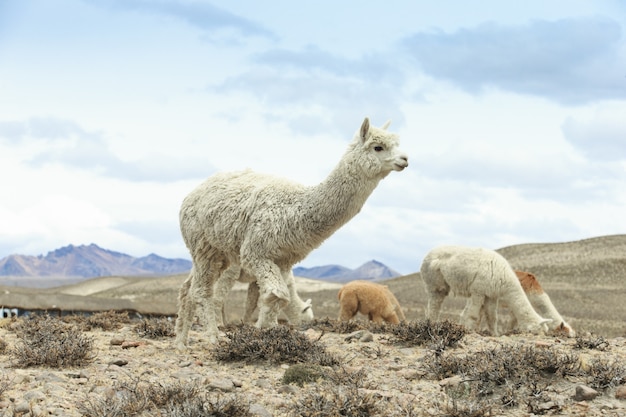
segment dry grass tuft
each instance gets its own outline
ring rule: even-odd
[[[221,416],[246,417],[251,416],[249,402],[236,395],[223,396],[219,394],[211,395],[203,388],[195,384],[183,385],[179,384],[165,385],[156,385],[147,383],[137,379],[118,382],[114,388],[115,396],[89,396],[80,406],[80,411],[84,417],[107,417],[153,415],[176,417],[190,417]]]
[[[93,352],[93,339],[84,335],[82,330],[75,325],[66,323],[58,319],[46,315],[23,319],[19,319],[14,329],[18,339],[16,347],[10,353],[17,366],[23,368],[35,366],[46,366],[54,368],[61,368],[73,366],[82,366],[88,364],[96,356]]]
[[[157,317],[159,318],[142,319],[141,322],[134,326],[134,331],[142,337],[153,339],[157,339],[174,337],[175,335],[174,323],[166,318]]]
[[[601,336],[595,336],[591,334],[585,337],[581,336],[576,336],[576,341],[575,348],[580,349],[593,349],[601,351],[607,351],[610,347],[608,341]]]
[[[426,358],[425,365],[428,371],[438,379],[458,376],[462,377],[462,382],[449,390],[448,395],[453,401],[453,408],[458,408],[460,400],[466,401],[466,406],[462,407],[474,412],[491,409],[496,401],[505,408],[517,407],[522,403],[537,413],[538,404],[549,401],[549,387],[555,376],[562,377],[580,374],[578,355],[560,353],[550,349],[541,349],[520,345],[504,345],[498,347],[468,354],[448,354],[434,353]]]
[[[319,341],[311,341],[303,333],[288,326],[282,325],[265,329],[261,329],[245,324],[240,324],[235,326],[229,326],[226,330],[227,340],[221,340],[214,348],[213,352],[216,360],[224,362],[243,361],[248,363],[262,361],[268,361],[272,363],[313,363],[325,366],[330,366],[338,364],[338,360],[328,353],[323,345]]]
[[[402,344],[415,345],[425,345],[436,351],[443,351],[445,348],[457,346],[458,342],[461,341],[467,332],[463,326],[448,320],[438,321],[422,320],[420,321],[404,321],[396,325],[385,325],[385,330],[393,334],[394,338],[393,342]]]

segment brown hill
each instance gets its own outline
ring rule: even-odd
[[[515,268],[535,273],[563,316],[577,329],[588,330],[607,336],[626,336],[626,302],[626,235],[615,235],[564,243],[526,244],[507,247],[499,250]],[[60,308],[68,310],[101,310],[107,305],[111,309],[128,309],[146,313],[175,315],[178,290],[187,275],[172,275],[165,277],[107,277],[88,280],[70,285],[43,290],[9,287],[0,287],[0,305],[24,308]],[[384,281],[396,295],[402,305],[408,320],[423,319],[426,296],[418,272]],[[302,278],[297,278],[297,286],[303,299],[312,298],[316,317],[336,317],[338,311],[337,292],[340,284]],[[226,304],[227,317],[231,320],[241,319],[245,294],[245,286],[239,284],[230,294]],[[443,316],[456,320],[466,300],[449,297],[444,304]]]

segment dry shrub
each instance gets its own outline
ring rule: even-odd
[[[98,396],[92,395],[80,404],[80,411],[84,417],[127,417],[145,415],[160,415],[172,417],[192,417],[221,416],[246,417],[251,416],[249,402],[235,395],[224,396],[220,394],[210,395],[206,390],[195,384],[183,385],[179,384],[165,385],[155,385],[136,379],[124,381],[119,381],[114,388],[116,394],[112,396]]]
[[[314,364],[294,364],[286,370],[281,380],[283,384],[294,384],[301,387],[305,384],[317,381],[325,376],[324,370],[321,366]]]
[[[240,361],[249,362],[268,361],[272,363],[313,363],[325,366],[330,366],[338,364],[338,360],[328,353],[325,348],[319,341],[311,341],[301,332],[285,325],[279,325],[275,327],[261,329],[245,324],[238,324],[225,329],[227,340],[221,340],[214,347],[213,354],[218,361],[227,362]]]
[[[57,368],[86,365],[94,358],[93,347],[93,338],[88,337],[75,325],[65,323],[58,319],[45,315],[20,320],[15,328],[18,341],[15,348],[11,350],[11,354],[16,363],[16,367],[46,366]]]
[[[592,362],[590,367],[587,372],[590,379],[589,384],[592,388],[602,390],[610,388],[613,388],[626,383],[626,367],[617,360],[606,360],[600,359]]]
[[[423,320],[419,321],[404,321],[396,325],[385,325],[384,328],[389,332],[393,334],[395,343],[414,345],[425,345],[436,351],[442,351],[448,347],[455,347],[458,343],[466,335],[466,330],[463,326],[448,320],[438,321]]]
[[[142,337],[153,339],[157,339],[173,337],[175,336],[175,331],[173,322],[166,318],[156,317],[154,318],[142,319],[141,322],[134,326],[134,331]]]
[[[89,330],[98,329],[105,331],[117,330],[131,322],[127,312],[106,311],[108,312],[99,312],[85,318],[85,324]]]
[[[593,349],[601,351],[606,351],[610,349],[609,342],[601,336],[596,336],[591,334],[587,336],[577,336],[576,339],[575,348],[580,349]]]
[[[326,317],[321,319],[314,319],[301,325],[303,329],[315,329],[321,331],[331,332],[341,334],[348,334],[360,330],[370,329],[370,323],[358,320],[342,321]]]
[[[577,355],[560,353],[550,349],[541,349],[529,346],[517,345],[504,345],[498,347],[467,354],[449,354],[433,353],[426,358],[424,363],[428,371],[438,379],[459,375],[464,381],[455,389],[447,393],[454,400],[452,405],[458,408],[458,400],[468,401],[465,407],[468,414],[454,414],[458,415],[474,415],[468,411],[478,412],[492,408],[494,398],[504,407],[515,407],[523,403],[533,410],[539,410],[538,403],[549,401],[547,390],[555,376],[579,375],[579,359]],[[459,389],[465,392],[464,396],[459,395]]]
[[[86,331],[97,329],[105,331],[118,330],[126,324],[130,323],[128,312],[122,311],[123,312],[111,310],[112,311],[98,312],[88,315],[76,314],[64,316],[60,319],[63,321],[70,324],[74,324]]]

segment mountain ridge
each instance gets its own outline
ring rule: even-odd
[[[184,259],[168,259],[152,253],[138,258],[127,254],[99,247],[94,243],[87,245],[69,245],[49,251],[46,255],[24,255],[14,254],[0,259],[0,278],[17,285],[21,282],[31,281],[29,286],[46,286],[45,279],[55,279],[54,284],[58,284],[62,279],[77,281],[83,279],[110,276],[135,276],[166,275],[186,273],[192,268],[192,262]],[[353,270],[340,265],[327,265],[310,268],[298,267],[294,268],[294,275],[306,278],[320,279],[333,282],[345,282],[355,279],[378,280],[400,276],[400,273],[375,260],[372,260]]]
[[[153,254],[137,258],[123,253],[101,248],[97,244],[92,243],[88,245],[68,245],[51,251],[44,255],[35,256],[14,254],[0,260],[0,276],[35,277],[47,277],[88,278],[117,275],[165,275],[185,272],[190,270],[192,262],[184,259],[169,259]]]

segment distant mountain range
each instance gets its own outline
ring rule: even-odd
[[[154,254],[138,258],[125,254],[104,249],[94,244],[77,246],[69,245],[50,252],[44,256],[10,255],[0,260],[0,276],[40,277],[44,276],[63,277],[80,277],[87,278],[118,275],[130,276],[145,275],[166,275],[186,272],[190,270],[192,265],[191,261],[183,259],[167,259]]]
[[[52,251],[45,255],[33,256],[14,254],[0,260],[0,277],[37,277],[72,278],[76,279],[109,276],[131,276],[170,275],[188,272],[192,266],[192,262],[184,259],[169,259],[153,254],[138,258],[125,254],[105,249],[93,244],[87,245],[69,245]],[[353,270],[339,265],[329,265],[310,268],[298,267],[294,269],[294,275],[302,277],[337,282],[345,282],[355,279],[377,280],[395,277],[402,275],[377,261],[372,260]]]
[[[346,282],[357,279],[374,281],[396,277],[400,276],[401,274],[378,261],[372,260],[353,270],[339,265],[328,265],[309,268],[299,267],[294,268],[293,272],[295,276],[318,279],[336,282]]]

